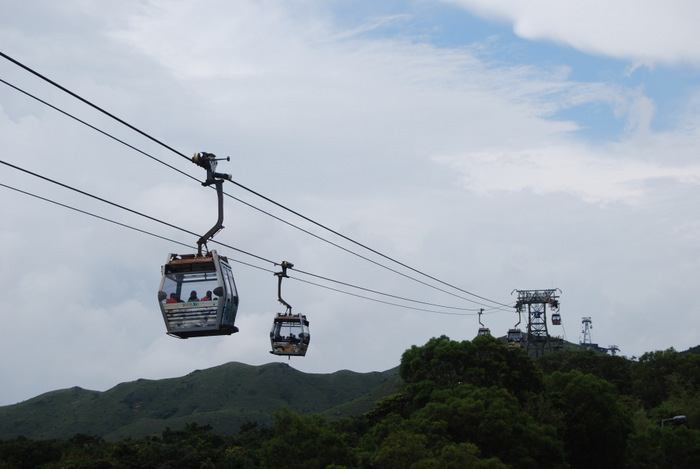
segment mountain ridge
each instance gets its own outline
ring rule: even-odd
[[[245,422],[270,423],[274,412],[281,408],[289,408],[302,413],[322,413],[331,417],[354,415],[369,410],[375,401],[395,391],[400,384],[397,367],[381,372],[360,373],[347,370],[339,370],[332,373],[304,373],[284,363],[275,362],[257,366],[236,362],[228,362],[211,368],[196,370],[179,377],[156,380],[142,379],[120,383],[105,391],[88,390],[76,386],[47,392],[16,404],[0,407],[0,438],[23,436],[36,439],[63,438],[82,433],[113,439],[142,436],[158,433],[167,428],[179,428],[190,422],[211,425],[216,431],[226,434],[235,433]]]

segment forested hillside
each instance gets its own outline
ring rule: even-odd
[[[646,353],[636,361],[586,352],[562,352],[534,361],[522,351],[485,336],[459,343],[443,336],[405,351],[399,370],[403,383],[399,389],[361,416],[329,420],[317,415],[306,415],[287,410],[278,411],[271,425],[245,424],[236,435],[222,436],[210,428],[191,424],[183,430],[167,431],[156,437],[109,442],[80,434],[68,440],[35,441],[17,438],[0,442],[0,466],[13,467],[189,467],[275,467],[306,468],[343,467],[439,469],[476,468],[700,468],[700,356],[671,350]],[[665,420],[682,414],[686,419]]]
[[[0,407],[0,438],[23,436],[35,439],[58,438],[80,433],[103,437],[111,440],[124,437],[138,437],[159,433],[169,427],[173,429],[182,428],[189,422],[212,426],[215,431],[222,434],[234,434],[244,422],[254,422],[264,424],[272,423],[273,412],[281,408],[287,408],[303,413],[326,413],[332,416],[343,416],[359,414],[370,409],[376,401],[397,389],[400,383],[397,368],[383,372],[363,373],[340,371],[330,374],[311,374],[300,372],[283,363],[254,366],[238,363],[228,363],[223,365],[191,373],[183,377],[159,380],[141,380],[120,384],[105,392],[73,388],[50,392],[16,405]]]

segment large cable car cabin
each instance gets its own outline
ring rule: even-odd
[[[207,179],[202,185],[206,186],[215,185],[218,201],[218,216],[217,223],[197,241],[199,251],[195,254],[169,254],[165,264],[162,268],[162,278],[158,294],[160,309],[169,335],[181,338],[222,335],[229,335],[239,331],[235,324],[239,298],[232,270],[226,257],[218,255],[214,250],[202,254],[202,248],[223,226],[223,181],[232,178],[228,175],[214,172],[218,161],[214,155],[209,153],[197,153],[192,159],[194,163],[207,170]]]
[[[553,325],[561,325],[561,317],[560,313],[553,313],[551,317],[551,321]]]
[[[274,274],[278,277],[278,301],[284,305],[286,309],[284,313],[277,313],[273,320],[273,324],[270,333],[271,349],[270,353],[275,355],[292,357],[293,356],[305,356],[310,341],[309,322],[304,314],[292,314],[292,308],[281,296],[281,288],[282,278],[288,278],[286,270],[294,265],[284,260],[281,264],[282,271]]]
[[[239,299],[232,270],[226,257],[219,255],[213,250],[202,256],[192,254],[188,255],[170,254],[163,268],[163,275],[159,292],[160,305],[168,334],[181,338],[202,336],[227,335],[238,332],[238,328],[234,325],[238,307]]]

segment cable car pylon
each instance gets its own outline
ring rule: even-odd
[[[218,159],[211,153],[201,152],[194,155],[191,161],[207,171],[207,176],[203,186],[215,186],[217,194],[218,216],[215,225],[197,240],[198,249],[196,254],[169,254],[165,264],[161,267],[162,277],[158,295],[158,299],[168,335],[181,338],[222,335],[229,335],[239,331],[238,327],[234,325],[239,303],[239,298],[232,270],[225,256],[221,256],[214,250],[208,251],[207,242],[223,228],[223,181],[232,179],[230,175],[216,172],[217,162],[221,160],[230,161],[230,157]],[[183,299],[183,294],[188,295],[187,300]],[[201,252],[206,248],[206,253]]]
[[[287,272],[287,268],[293,268],[293,264],[287,261],[282,261],[280,265],[282,270],[273,274],[278,278],[277,284],[278,300],[285,308],[285,313],[277,313],[273,320],[273,324],[270,332],[271,348],[270,353],[276,355],[287,356],[290,360],[292,356],[305,356],[310,341],[309,322],[304,314],[293,314],[291,305],[282,298],[282,282],[283,278],[289,278]]]

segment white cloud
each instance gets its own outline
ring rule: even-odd
[[[633,318],[658,311],[637,301],[638,284],[652,291],[656,276],[670,282],[700,268],[692,232],[696,226],[698,105],[679,109],[680,126],[661,134],[647,127],[654,106],[641,92],[607,84],[572,82],[566,66],[544,69],[483,63],[469,48],[442,48],[410,38],[367,38],[357,32],[376,26],[377,19],[348,30],[338,27],[318,3],[223,2],[120,2],[109,19],[82,2],[16,12],[0,19],[6,50],[185,152],[204,150],[233,156],[222,168],[243,183],[427,271],[488,296],[505,300],[512,288],[561,286],[567,326],[575,328],[576,316],[595,302],[600,325],[611,310],[628,328],[606,330],[625,351],[695,343],[671,330],[645,340]],[[18,261],[0,265],[0,283],[8,294],[2,304],[0,336],[0,354],[17,359],[0,361],[1,404],[61,386],[79,385],[104,389],[121,380],[179,374],[233,360],[251,363],[269,362],[269,321],[278,308],[273,275],[235,266],[241,298],[240,333],[231,337],[182,341],[166,337],[154,296],[165,254],[180,248],[54,208],[2,190],[0,219],[13,221],[0,227],[1,257]],[[9,160],[200,232],[213,224],[215,206],[212,192],[0,87],[0,137]],[[312,346],[306,359],[291,362],[304,371],[369,370],[394,366],[405,347],[443,333],[466,339],[476,331],[476,320],[411,313],[291,282],[285,297],[312,320]],[[222,241],[276,260],[288,259],[303,269],[410,297],[450,304],[458,302],[342,253],[227,199]],[[609,105],[631,124],[619,141],[600,147],[586,146],[575,138],[576,122],[551,119],[554,112],[587,102]],[[3,62],[1,74],[193,174],[199,170],[42,85]],[[0,180],[192,243],[187,236],[0,168]],[[692,285],[669,285],[688,325],[697,324]],[[514,324],[512,315],[493,314],[487,322],[495,333]],[[556,213],[556,222],[530,226],[530,213]],[[62,19],[80,24],[79,34],[67,34]],[[233,193],[259,205],[259,201],[230,186]],[[470,176],[470,191],[464,191],[464,175]]]
[[[700,181],[700,165],[670,167],[659,164],[632,159],[625,155],[618,154],[611,148],[595,149],[571,145],[553,146],[501,153],[469,153],[457,156],[439,156],[435,159],[459,170],[464,174],[464,188],[481,194],[500,191],[531,191],[536,194],[562,193],[574,195],[589,203],[606,203],[617,202],[636,203],[646,194],[648,183],[661,179],[669,179],[677,182],[698,185]]]
[[[700,43],[697,39],[697,26],[700,22],[700,5],[692,0],[619,0],[615,1],[595,0],[534,0],[525,2],[516,0],[452,0],[452,2],[483,16],[512,22],[515,34],[526,39],[537,40],[547,40],[565,44],[585,52],[618,58],[648,65],[658,63],[700,65]]]

